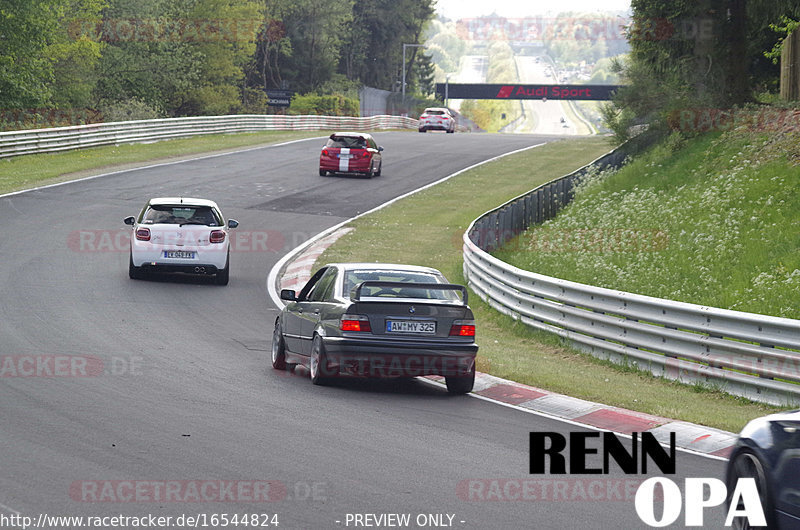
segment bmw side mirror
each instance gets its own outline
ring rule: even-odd
[[[379,146],[378,149],[379,152],[383,151],[385,149],[381,146]]]
[[[239,226],[239,222],[237,220],[233,219],[229,219],[228,222],[228,228],[232,228],[231,229],[235,228]]]
[[[130,217],[127,217],[123,220],[124,224],[132,226],[135,224],[135,218],[132,216],[128,216]]]
[[[294,290],[286,289],[282,289],[280,293],[280,299],[283,300],[291,301],[295,301],[297,300],[296,293]]]

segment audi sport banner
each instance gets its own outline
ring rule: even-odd
[[[610,100],[620,85],[545,85],[523,84],[457,84],[451,83],[447,85],[447,94],[445,94],[445,83],[436,83],[436,95],[442,98],[446,96],[451,99],[543,99],[566,100]]]

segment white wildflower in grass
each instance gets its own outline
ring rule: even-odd
[[[696,139],[680,152],[657,147],[617,172],[590,170],[576,187],[575,201],[554,218],[522,234],[517,242],[496,253],[501,259],[535,272],[610,288],[706,305],[796,318],[800,318],[800,171],[779,158],[767,159],[761,154],[762,146],[742,133],[729,133],[718,139],[710,135]]]

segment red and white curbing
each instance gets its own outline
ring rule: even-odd
[[[737,439],[736,434],[704,426],[596,403],[544,390],[482,373],[477,373],[473,393],[486,399],[522,408],[541,414],[600,429],[626,434],[649,431],[662,443],[669,443],[670,432],[676,433],[676,446],[690,451],[725,459],[728,455]],[[431,376],[429,378],[443,383],[443,377]]]
[[[339,229],[327,236],[320,239],[310,246],[289,263],[285,266],[280,282],[281,289],[291,289],[297,291],[301,290],[310,278],[313,265],[322,253],[337,240],[354,229],[347,227]]]
[[[669,443],[670,433],[675,431],[677,447],[716,458],[725,459],[729,454],[737,438],[736,434],[712,428],[600,404],[551,392],[479,372],[476,376],[473,394],[482,398],[577,424],[625,434],[648,431],[653,433],[661,443]],[[283,270],[280,283],[282,289],[300,290],[310,277],[311,270],[318,257],[339,238],[353,230],[352,228],[341,228],[317,241],[289,262]],[[443,384],[445,378],[429,375],[428,380]]]

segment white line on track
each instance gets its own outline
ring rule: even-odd
[[[0,510],[4,511],[9,512],[16,515],[21,515],[21,512],[20,512],[9,507],[1,503],[0,504]]]
[[[25,193],[71,184],[124,173],[190,162],[215,158],[253,151],[261,149],[268,149],[306,141],[323,139],[328,137],[313,137],[294,140],[273,144],[264,145],[221,153],[155,164],[114,171],[67,181],[12,192],[4,194],[0,194],[0,199]]]

